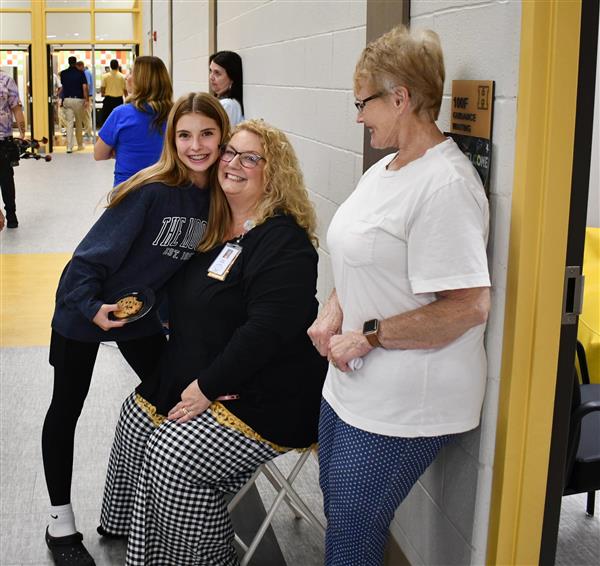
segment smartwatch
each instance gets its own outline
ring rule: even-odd
[[[372,320],[365,321],[363,325],[362,333],[366,338],[369,343],[373,348],[382,347],[382,346],[378,338],[379,326],[379,319],[370,319]]]

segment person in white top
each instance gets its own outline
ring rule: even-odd
[[[490,304],[490,284],[486,253],[489,214],[487,200],[477,172],[452,140],[445,137],[435,124],[441,103],[445,73],[440,40],[433,31],[410,32],[400,25],[367,46],[358,60],[354,80],[358,120],[369,130],[371,147],[396,149],[367,170],[348,199],[339,207],[328,230],[327,241],[331,256],[335,288],[308,332],[317,350],[331,361],[323,392],[319,433],[320,480],[327,520],[326,566],[374,566],[382,564],[389,526],[396,509],[440,450],[456,434],[478,427],[485,387],[486,365],[483,337]]]
[[[213,54],[209,57],[209,80],[211,92],[219,99],[229,117],[230,123],[232,128],[244,120],[243,89],[243,77],[242,62],[240,57],[237,53],[230,51],[220,51]]]

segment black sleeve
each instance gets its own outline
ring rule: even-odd
[[[282,346],[288,342],[303,337],[307,329],[307,313],[311,312],[315,300],[317,271],[317,254],[304,231],[292,224],[274,226],[264,234],[244,266],[244,288],[247,317],[245,323],[234,332],[228,344],[209,366],[200,372],[198,382],[201,390],[211,400],[223,394],[235,393],[242,382],[266,364],[280,352]]]

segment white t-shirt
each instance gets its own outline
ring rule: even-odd
[[[241,106],[237,100],[232,98],[222,98],[224,99],[219,99],[221,103],[229,117],[231,128],[235,127],[238,123],[244,120],[244,117],[242,113]]]
[[[343,330],[362,330],[363,322],[374,318],[383,319],[426,305],[436,299],[435,291],[490,286],[486,253],[489,214],[487,199],[476,171],[454,142],[449,139],[426,151],[425,155],[396,171],[385,169],[394,156],[386,156],[364,173],[355,190],[339,208],[330,225],[327,237],[337,294],[343,313]],[[485,387],[486,359],[483,343],[485,324],[471,329],[444,348],[424,350],[375,349],[366,355],[361,369],[344,374],[330,364],[323,395],[342,420],[355,427],[378,434],[409,437],[442,435],[470,430],[478,425]]]

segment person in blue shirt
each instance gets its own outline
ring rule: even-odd
[[[127,81],[127,89],[130,94],[126,104],[116,107],[110,114],[99,133],[94,149],[94,160],[116,159],[114,174],[114,186],[125,181],[140,170],[153,164],[159,159],[162,150],[166,119],[172,104],[173,92],[170,76],[164,64],[160,58],[152,56],[137,57]]]
[[[77,531],[70,498],[75,428],[87,395],[100,342],[115,341],[128,363],[143,381],[155,370],[166,342],[155,306],[142,318],[128,322],[116,301],[128,289],[140,289],[146,296],[157,295],[157,304],[167,281],[191,258],[202,241],[208,221],[214,222],[215,206],[208,206],[218,188],[216,172],[221,147],[229,138],[229,119],[221,104],[209,93],[191,93],[180,98],[173,107],[167,119],[164,150],[156,164],[139,172],[109,193],[107,208],[78,246],[61,276],[57,291],[50,346],[50,363],[54,368],[54,390],[42,431],[42,449],[45,474],[51,505],[46,541],[57,565],[90,566],[95,562],[82,543],[83,535]]]

